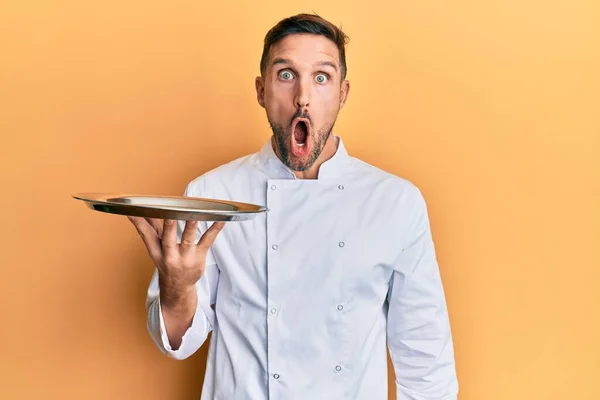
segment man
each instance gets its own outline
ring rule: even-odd
[[[265,109],[273,134],[262,150],[219,167],[193,180],[184,191],[186,196],[226,199],[267,205],[269,212],[249,221],[226,223],[181,223],[131,218],[147,247],[156,269],[147,294],[148,328],[159,349],[171,357],[181,360],[195,353],[212,331],[202,399],[279,399],[288,400],[387,399],[387,348],[395,368],[398,400],[455,399],[458,391],[450,326],[424,199],[414,185],[349,156],[340,137],[331,133],[338,114],[347,100],[350,86],[346,79],[345,34],[331,23],[315,15],[301,14],[281,21],[267,33],[256,88],[258,103]]]

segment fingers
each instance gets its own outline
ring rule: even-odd
[[[173,220],[165,219],[162,234],[162,238],[161,242],[163,251],[165,256],[172,251],[177,249],[177,223]]]
[[[212,245],[216,239],[218,235],[225,225],[225,222],[214,222],[210,228],[203,234],[197,246],[198,250],[205,252],[208,252],[208,250]]]
[[[186,223],[182,236],[180,248],[184,251],[188,251],[194,246],[197,232],[197,225],[198,225],[197,221],[186,221]]]
[[[161,238],[162,236],[163,226],[163,222],[161,219],[155,218],[145,218],[148,223],[152,226],[157,233],[158,237]]]
[[[151,257],[156,263],[161,261],[162,257],[172,259],[176,252],[179,253],[179,247],[184,252],[194,248],[197,231],[198,221],[187,221],[182,236],[180,246],[177,242],[177,221],[166,219],[161,227],[159,219],[128,216],[128,219],[132,222],[145,244]],[[202,236],[196,247],[198,251],[206,253],[216,239],[218,235],[225,225],[225,222],[214,222],[211,226]],[[162,230],[162,238],[160,235]]]
[[[138,233],[142,239],[147,249],[150,256],[155,263],[160,260],[162,252],[161,251],[160,239],[157,234],[153,227],[142,217],[138,217],[128,216],[128,218],[132,223],[135,227]]]

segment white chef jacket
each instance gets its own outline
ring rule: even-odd
[[[238,159],[206,173],[190,182],[185,191],[186,196],[214,198],[266,205],[269,211],[251,220],[226,223],[210,250],[204,275],[197,283],[198,308],[178,350],[171,349],[162,317],[157,273],[152,276],[147,297],[148,329],[157,346],[170,357],[183,360],[193,354],[212,332],[201,400],[336,400],[340,399],[384,400],[388,399],[387,348],[396,371],[397,400],[456,400],[458,389],[450,325],[425,202],[419,190],[408,181],[385,172],[348,155],[341,138],[335,136],[338,148],[334,156],[320,167],[318,180],[296,179],[292,171],[278,159],[269,140],[259,152]],[[210,223],[200,222],[197,240]],[[185,223],[179,222],[178,232],[179,239]]]

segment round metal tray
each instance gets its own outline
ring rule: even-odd
[[[179,220],[220,221],[242,221],[251,219],[260,214],[269,211],[266,207],[258,205],[224,200],[192,197],[118,194],[102,193],[79,193],[71,196],[75,199],[83,201],[87,207],[93,210],[113,214],[153,218]]]

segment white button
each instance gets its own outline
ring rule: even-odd
[[[344,247],[345,245],[346,244],[342,241],[339,242],[339,247]]]
[[[280,375],[279,377],[279,374],[274,374],[273,377],[275,379],[279,379]]]
[[[277,186],[276,188],[276,185],[272,185],[271,188],[271,190],[276,190]]]
[[[272,244],[272,249],[275,250],[279,249],[278,248],[278,245],[274,244],[273,246]]]
[[[337,308],[339,311],[343,310],[343,305],[338,305]]]
[[[338,188],[340,190],[344,190],[344,186],[343,185],[339,185]]]
[[[339,370],[340,372],[342,368],[341,367],[341,366],[337,365],[335,368],[335,370],[339,372]]]
[[[271,314],[275,314],[277,311],[277,309],[275,308],[273,308],[270,310]]]

